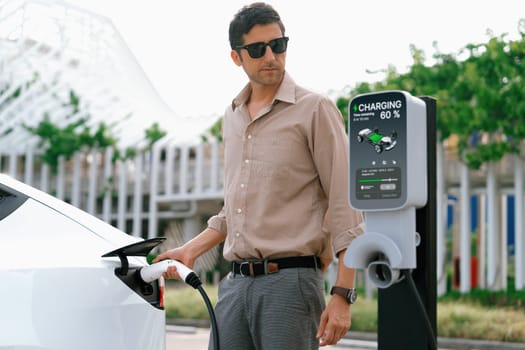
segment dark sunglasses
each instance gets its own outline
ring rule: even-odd
[[[282,37],[277,39],[274,39],[268,42],[258,42],[242,46],[236,46],[235,48],[236,50],[245,49],[247,50],[250,57],[255,59],[264,56],[266,50],[266,46],[269,46],[273,53],[278,54],[284,53],[287,48],[287,43],[289,39],[288,37]]]

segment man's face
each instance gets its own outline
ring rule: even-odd
[[[252,83],[266,86],[279,85],[283,77],[285,68],[286,52],[278,54],[274,53],[269,46],[266,46],[264,55],[259,58],[252,58],[246,49],[240,49],[239,52],[235,51],[230,52],[233,60],[238,66],[242,66]],[[283,37],[280,27],[276,22],[268,25],[256,25],[243,37],[244,41],[243,45],[248,45],[254,43],[261,42],[268,43],[269,41]]]

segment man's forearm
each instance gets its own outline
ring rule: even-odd
[[[338,259],[338,268],[336,280],[335,285],[340,287],[349,288],[355,288],[355,274],[356,272],[354,268],[348,268],[344,263],[344,256],[347,249],[340,251],[337,257]]]
[[[212,228],[207,227],[200,234],[193,238],[185,244],[186,248],[188,249],[192,256],[196,257],[200,256],[208,251],[225,240],[225,235],[222,233]]]

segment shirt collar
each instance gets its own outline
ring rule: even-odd
[[[296,86],[295,82],[289,74],[285,71],[284,77],[282,82],[278,89],[273,102],[278,101],[286,102],[291,104],[295,104],[296,100],[295,91]],[[251,87],[249,82],[241,91],[232,101],[232,109],[234,110],[243,104],[245,104],[249,97],[251,92]]]

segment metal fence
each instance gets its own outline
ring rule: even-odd
[[[206,142],[190,145],[186,144],[182,145],[166,139],[158,141],[151,151],[140,153],[129,159],[115,159],[113,147],[76,153],[71,159],[60,158],[56,170],[45,163],[37,147],[28,147],[24,153],[10,153],[5,150],[0,151],[0,171],[69,203],[135,236],[149,238],[159,236],[158,221],[164,218],[172,219],[195,215],[196,200],[221,199],[223,195],[222,168],[222,144],[216,141]]]

